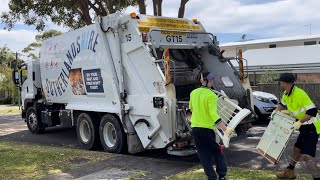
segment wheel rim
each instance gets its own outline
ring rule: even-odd
[[[104,126],[103,130],[103,134],[105,142],[108,147],[111,147],[115,146],[117,140],[117,136],[115,127],[109,122],[107,122]]]
[[[88,123],[84,118],[82,121],[81,119],[80,126],[80,132],[79,130],[81,139],[84,143],[88,143],[91,138],[91,131]]]
[[[36,129],[37,127],[37,118],[34,112],[33,112],[29,115],[28,119],[29,125],[31,129]]]

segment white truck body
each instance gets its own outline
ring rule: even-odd
[[[94,24],[52,38],[43,42],[40,52],[40,64],[32,61],[27,69],[37,77],[33,81],[29,78],[23,83],[22,88],[23,109],[29,129],[35,124],[42,128],[48,126],[66,124],[77,127],[79,142],[86,145],[85,131],[80,131],[84,126],[79,122],[84,113],[89,115],[92,122],[99,125],[100,138],[106,137],[106,144],[112,144],[114,138],[117,144],[120,133],[108,140],[108,133],[104,133],[104,128],[112,127],[117,130],[116,125],[108,126],[108,122],[104,127],[100,124],[107,113],[117,118],[125,134],[129,152],[133,153],[148,149],[155,149],[168,147],[186,135],[187,141],[192,141],[188,134],[185,116],[181,115],[187,106],[189,94],[198,84],[198,77],[203,70],[212,71],[215,76],[215,90],[223,90],[231,98],[237,99],[243,109],[247,103],[244,90],[234,72],[227,63],[219,60],[219,48],[215,36],[206,32],[204,28],[199,22],[195,22],[185,19],[169,18],[140,15],[134,17],[117,13],[105,17],[97,18]],[[167,82],[165,70],[166,63],[162,57],[162,51],[166,48],[170,49],[171,71],[171,82]],[[95,129],[91,129],[90,121],[84,120],[89,128],[88,132],[93,136]],[[33,111],[28,112],[28,108],[35,108],[36,120],[31,115]],[[33,91],[24,91],[28,87],[37,88]],[[109,136],[114,135],[112,130]],[[239,119],[245,118],[249,113]],[[60,119],[55,121],[54,117]]]

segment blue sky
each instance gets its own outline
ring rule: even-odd
[[[216,35],[221,44],[222,43],[240,40],[241,36],[246,33],[246,39],[256,39],[302,35],[309,35],[309,26],[306,25],[312,24],[312,34],[320,34],[320,15],[319,10],[320,4],[320,0],[191,0],[187,3],[185,17],[188,18],[198,18],[208,31]],[[26,26],[20,22],[9,32],[3,29],[3,25],[0,25],[0,46],[6,45],[11,49],[15,51],[20,51],[30,43],[34,41],[34,36],[38,33],[33,26]],[[180,2],[180,0],[163,0],[163,16],[176,17]],[[66,28],[49,23],[45,29],[55,29],[67,32]],[[8,10],[8,5],[9,0],[1,0],[0,13]],[[147,14],[152,14],[152,0],[146,0],[147,4]],[[128,7],[125,12],[139,11],[134,7]]]

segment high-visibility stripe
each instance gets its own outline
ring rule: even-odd
[[[309,105],[305,107],[306,111],[317,107],[313,104],[312,104],[310,105]]]
[[[286,103],[282,100],[280,101],[282,105],[286,106]]]
[[[320,116],[318,115],[315,117],[313,117],[309,120],[303,123],[302,125],[305,125],[312,124],[320,120]]]
[[[306,111],[305,108],[302,108],[296,111],[292,112],[291,112],[293,116],[295,116],[301,113]]]
[[[166,64],[165,62],[166,66],[165,71],[166,82],[167,84],[171,82],[170,71],[170,63],[169,50],[170,49],[166,48],[164,50],[164,57]]]
[[[310,104],[312,105],[307,106],[304,108],[302,108],[296,111],[290,113],[294,116],[295,116],[303,112],[307,112],[305,111],[309,110],[313,108],[317,108],[316,107],[314,104]]]

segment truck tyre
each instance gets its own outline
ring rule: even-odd
[[[81,113],[78,117],[77,121],[77,125],[76,128],[78,140],[80,144],[84,149],[91,150],[97,148],[98,144],[99,146],[98,123],[94,121],[92,121],[92,118],[86,113]]]
[[[34,134],[40,134],[44,132],[44,127],[43,129],[41,119],[38,119],[36,113],[35,109],[34,107],[30,107],[27,109],[26,116],[26,120],[29,131]]]
[[[127,139],[123,129],[116,117],[110,114],[107,114],[103,116],[103,117],[100,124],[100,127],[99,131],[101,143],[105,151],[112,153],[125,153],[127,150]]]

